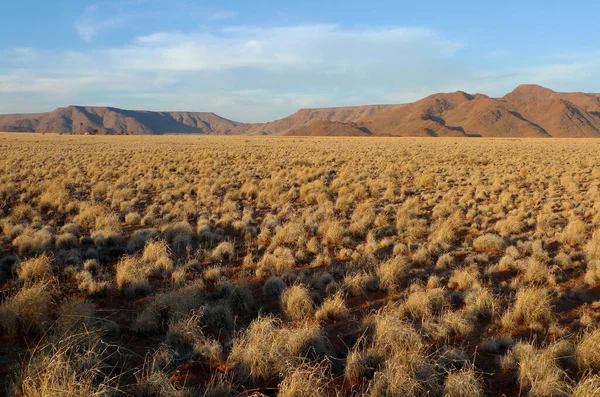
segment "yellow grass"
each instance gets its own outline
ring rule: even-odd
[[[22,366],[9,369],[13,395],[100,395],[237,395],[248,394],[370,396],[595,395],[600,367],[598,312],[600,271],[600,140],[518,139],[335,138],[178,136],[78,136],[47,134],[0,134],[0,341],[9,347],[7,355]]]

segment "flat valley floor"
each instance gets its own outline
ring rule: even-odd
[[[0,133],[0,380],[0,394],[23,396],[461,396],[600,396],[600,140],[514,139],[229,137],[205,136],[91,136]]]

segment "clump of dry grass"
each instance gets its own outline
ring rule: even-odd
[[[345,276],[343,283],[343,289],[353,296],[361,296],[365,294],[367,290],[378,290],[380,286],[379,279],[363,271],[353,274],[349,274]]]
[[[328,342],[324,336],[320,327],[311,325],[306,323],[300,324],[299,328],[287,328],[279,321],[271,317],[260,317],[251,323],[249,327],[234,340],[232,349],[227,362],[239,378],[267,379],[272,378],[286,372],[290,366],[296,366],[308,355],[317,357],[326,354],[329,349]]]
[[[436,375],[434,367],[427,357],[426,345],[411,325],[399,319],[392,313],[381,313],[367,321],[373,322],[374,333],[373,338],[373,348],[381,350],[386,358],[380,371],[376,372],[372,381],[370,395],[374,396],[387,395],[399,395],[414,396],[440,392],[438,384],[435,379]]]
[[[563,244],[572,245],[570,246],[581,245],[585,241],[585,237],[587,229],[587,225],[580,219],[576,218],[572,218],[561,234],[561,240]]]
[[[484,395],[484,391],[475,374],[473,367],[468,368],[470,369],[464,369],[450,372],[447,377],[444,388],[445,396],[452,397],[479,397]]]
[[[17,273],[20,279],[29,282],[36,282],[50,279],[53,275],[52,270],[52,263],[51,259],[48,255],[44,254],[19,263],[17,270]]]
[[[510,216],[505,219],[498,221],[495,226],[495,230],[499,232],[501,236],[505,237],[509,237],[517,235],[521,233],[526,229],[526,225],[520,216]]]
[[[410,268],[410,263],[404,258],[399,256],[395,256],[380,264],[376,270],[376,273],[379,279],[381,288],[391,291],[396,290],[399,286],[399,284]]]
[[[518,290],[512,307],[502,316],[502,325],[507,328],[512,328],[520,326],[525,326],[531,328],[537,328],[543,325],[551,322],[553,318],[551,301],[549,293],[546,289],[538,287],[525,287]]]
[[[288,374],[279,385],[279,396],[284,397],[294,397],[309,396],[324,397],[328,396],[328,390],[327,386],[328,380],[324,375],[324,369],[317,365],[312,366],[302,365],[302,366],[291,369]]]
[[[199,310],[202,306],[202,299],[203,291],[195,285],[191,285],[177,290],[155,295],[153,299],[145,306],[135,319],[131,328],[135,333],[146,335],[150,335],[158,333],[165,330],[170,321],[175,321],[184,316],[193,310]]]
[[[577,360],[580,370],[587,372],[589,371],[596,372],[600,370],[600,329],[596,329],[584,335],[576,348]]]
[[[0,326],[6,334],[13,336],[19,335],[40,334],[44,331],[45,327],[50,315],[49,309],[52,302],[49,284],[38,283],[21,288],[15,295],[4,300],[0,305]]]
[[[567,377],[565,372],[559,365],[558,358],[556,355],[557,350],[550,347],[547,349],[538,349],[529,344],[520,343],[513,347],[513,348],[503,360],[503,364],[505,368],[517,370],[517,378],[522,389],[529,391],[528,395],[535,396],[568,396],[568,386],[566,382]]]
[[[147,244],[141,256],[134,255],[122,257],[116,267],[116,284],[118,289],[123,290],[129,297],[149,293],[151,288],[147,277],[163,274],[169,274],[173,269],[173,261],[171,260],[167,244],[163,241],[152,241]]]
[[[305,319],[312,316],[315,311],[314,302],[308,289],[301,285],[293,285],[284,291],[281,297],[281,302],[284,313],[292,320],[298,320]]]
[[[230,242],[222,242],[212,251],[211,256],[211,260],[214,262],[221,262],[225,260],[229,260],[233,259],[235,249],[234,245]]]
[[[591,260],[587,263],[587,267],[584,280],[590,286],[594,286],[600,283],[600,260],[593,259],[595,260]]]
[[[68,335],[62,335],[51,343],[38,346],[31,352],[28,360],[22,369],[16,384],[17,394],[27,397],[43,397],[52,395],[69,396],[96,396],[112,394],[118,390],[119,378],[114,371],[114,366],[109,363],[118,358],[109,345],[101,339],[101,334],[96,331],[87,331]]]
[[[600,375],[587,375],[580,380],[575,386],[572,390],[572,397],[600,397]]]
[[[184,316],[180,321],[170,321],[167,332],[165,342],[169,346],[180,349],[182,356],[188,355],[195,360],[211,360],[217,362],[221,361],[223,354],[221,344],[216,340],[210,338],[205,335],[201,326],[202,316],[192,310],[191,314]]]
[[[321,321],[330,320],[340,320],[345,318],[349,316],[350,312],[346,305],[343,295],[339,291],[337,293],[325,299],[323,303],[317,310],[315,314],[316,318]]]
[[[26,227],[17,237],[15,237],[12,244],[16,246],[20,256],[40,255],[51,249],[55,241],[55,236],[51,231],[44,229],[36,230],[30,227]]]
[[[449,280],[448,287],[454,289],[462,290],[475,289],[480,288],[479,271],[475,268],[463,268],[454,270]]]
[[[477,237],[473,242],[473,246],[477,251],[488,252],[492,252],[498,254],[502,253],[504,249],[505,245],[504,240],[499,236],[490,233]]]

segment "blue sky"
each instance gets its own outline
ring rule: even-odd
[[[415,101],[431,93],[461,90],[500,97],[522,83],[537,83],[561,91],[600,92],[600,47],[597,24],[600,2],[528,1],[419,1],[351,0],[255,1],[227,0],[216,2],[180,0],[123,0],[119,1],[25,0],[4,2],[0,16],[0,113],[48,111],[69,104],[113,106],[132,109],[212,111],[233,120],[252,122],[281,118],[301,108]]]

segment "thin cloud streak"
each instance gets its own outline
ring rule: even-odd
[[[109,48],[53,54],[31,48],[10,49],[0,53],[12,55],[0,58],[0,111],[14,111],[15,102],[22,107],[23,101],[15,101],[15,96],[36,95],[35,112],[69,104],[110,103],[115,106],[154,110],[181,110],[214,111],[226,117],[242,121],[266,121],[283,117],[303,107],[339,106],[412,101],[432,93],[460,90],[501,96],[518,84],[528,82],[552,86],[578,82],[581,77],[597,75],[597,58],[586,55],[570,59],[549,58],[538,65],[526,65],[505,70],[467,64],[460,56],[465,45],[459,40],[451,39],[432,29],[419,27],[345,28],[332,24],[306,24],[302,25],[271,27],[255,26],[230,26],[177,32],[173,31],[156,32],[135,38],[125,45]],[[43,109],[36,107],[46,103]]]

